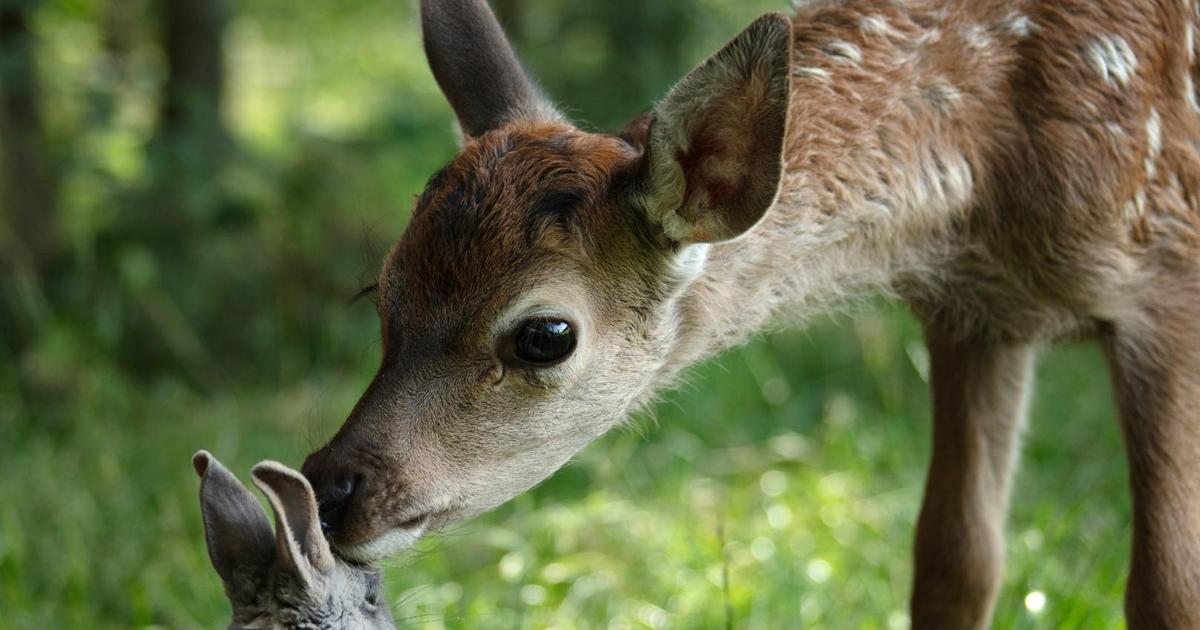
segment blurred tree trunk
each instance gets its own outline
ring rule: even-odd
[[[38,102],[38,80],[34,54],[33,36],[30,30],[30,17],[36,5],[36,0],[0,0],[0,149],[2,153],[3,182],[0,202],[5,206],[12,235],[16,237],[15,249],[4,253],[5,265],[20,265],[39,279],[58,252],[58,240],[55,218],[56,178],[46,148]]]
[[[225,133],[219,112],[224,89],[223,32],[227,18],[224,0],[164,0],[162,5],[163,45],[168,71],[161,115],[161,132],[165,134],[198,131]],[[224,138],[213,138],[218,142]]]
[[[57,177],[44,135],[39,107],[37,66],[35,62],[34,39],[30,26],[32,15],[37,6],[37,0],[0,0],[0,275],[3,279],[0,291],[0,360],[13,361],[24,353],[49,317],[50,307],[46,292],[46,284],[61,253],[56,219]]]
[[[121,358],[127,366],[152,371],[172,362],[183,369],[197,385],[213,390],[218,374],[198,322],[191,319],[195,312],[184,306],[188,298],[195,298],[194,286],[203,266],[205,249],[220,241],[214,237],[229,206],[221,175],[231,152],[230,141],[222,116],[225,77],[223,38],[228,14],[226,0],[158,0],[160,39],[167,69],[156,132],[148,150],[153,179],[146,202],[129,209],[131,247],[144,250],[151,271],[146,282],[130,281],[126,287],[139,308],[130,325],[131,330],[153,330],[161,342],[154,355],[140,348]],[[222,296],[215,294],[204,298],[219,302]]]
[[[179,235],[181,230],[207,227],[219,211],[222,200],[218,180],[221,165],[227,154],[228,138],[221,114],[221,107],[224,90],[223,33],[227,18],[225,0],[160,0],[161,41],[167,64],[167,77],[164,85],[158,127],[152,149],[151,159],[156,176],[152,215],[144,218],[161,230]]]

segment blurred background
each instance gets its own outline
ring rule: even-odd
[[[101,627],[220,627],[229,611],[205,552],[190,455],[206,447],[241,475],[262,458],[297,464],[340,425],[379,361],[378,327],[370,300],[347,301],[374,276],[428,176],[455,153],[452,117],[425,65],[412,3],[407,0],[0,0],[0,546],[0,628]],[[427,628],[777,627],[904,628],[911,540],[928,452],[926,358],[916,324],[897,306],[879,303],[799,331],[768,336],[696,369],[689,383],[652,410],[589,448],[556,477],[494,513],[435,536],[388,567],[389,598],[398,618]],[[998,628],[1118,627],[1130,527],[1124,464],[1098,352],[1068,347],[1045,356],[1009,529],[1009,569],[995,620]],[[546,91],[585,128],[613,129],[645,109],[689,68],[764,10],[786,10],[785,0],[493,0],[498,14]]]

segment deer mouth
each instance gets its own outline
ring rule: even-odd
[[[352,561],[369,564],[400,553],[410,548],[424,535],[433,529],[435,522],[445,512],[427,512],[406,519],[397,524],[366,540],[348,545],[337,545],[335,549],[338,555]]]
[[[349,560],[369,564],[400,553],[412,547],[427,530],[426,526],[427,521],[410,522],[404,526],[394,527],[367,541],[346,546],[339,546],[335,549],[339,555]]]

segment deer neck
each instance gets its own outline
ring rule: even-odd
[[[740,238],[708,248],[703,268],[679,300],[681,334],[663,373],[669,379],[689,364],[735,344],[782,319],[801,319],[875,292],[892,292],[900,279],[933,282],[941,267],[967,245],[963,228],[988,183],[986,165],[1005,135],[1016,137],[1018,128],[1003,97],[1018,44],[1032,27],[1012,4],[993,16],[960,11],[950,24],[943,9],[868,0],[804,10],[795,18],[790,123],[785,150],[785,175],[777,202],[758,225]]]

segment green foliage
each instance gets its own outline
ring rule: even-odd
[[[378,361],[377,325],[369,302],[345,303],[372,276],[426,178],[455,152],[452,118],[425,66],[410,3],[345,0],[336,3],[253,0],[232,3],[223,29],[225,70],[219,137],[185,126],[168,134],[160,117],[168,69],[157,26],[164,3],[147,0],[49,0],[31,3],[45,153],[55,170],[57,244],[43,267],[20,267],[0,283],[0,550],[0,628],[87,627],[216,627],[229,612],[204,550],[190,455],[207,447],[241,475],[263,457],[295,463],[333,431],[354,403]],[[881,308],[801,334],[774,335],[699,368],[690,384],[668,396],[650,415],[603,439],[551,480],[496,512],[439,535],[389,569],[389,588],[397,616],[424,627],[713,627],[903,627],[911,537],[928,451],[928,409],[918,331],[896,308]],[[1129,517],[1119,443],[1097,354],[1071,349],[1047,358],[1009,531],[1009,571],[995,627],[1119,627]],[[588,126],[612,129],[643,110],[690,66],[762,11],[784,8],[773,1],[500,0],[530,66],[551,95]],[[1025,598],[1033,591],[1045,594],[1045,608],[1031,613]],[[15,230],[6,211],[0,217],[0,242]]]
[[[654,414],[599,441],[553,479],[496,512],[438,535],[388,569],[389,588],[396,615],[423,627],[714,627],[731,614],[735,627],[779,627],[882,628],[904,627],[911,533],[921,492],[929,437],[920,345],[915,325],[894,309],[856,317],[848,324],[821,323],[809,334],[774,335],[701,368],[687,386],[667,397]],[[275,389],[245,387],[205,397],[168,382],[145,388],[110,370],[89,370],[83,386],[89,407],[76,409],[58,431],[14,430],[4,417],[2,443],[17,445],[0,462],[0,496],[9,508],[0,517],[0,627],[117,626],[216,627],[229,613],[204,551],[190,456],[201,445],[219,453],[242,476],[261,457],[296,462],[336,425],[368,379],[373,351],[362,346],[363,368],[351,374],[317,373]],[[1009,529],[1009,572],[997,611],[996,628],[1118,628],[1129,528],[1119,441],[1095,351],[1069,350],[1046,359]],[[1043,592],[1046,606],[1036,616],[1025,607],[1026,596]]]

